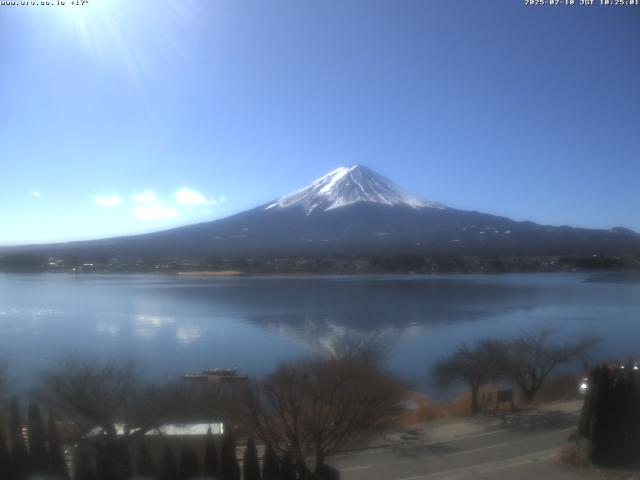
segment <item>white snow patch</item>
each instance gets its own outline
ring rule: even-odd
[[[326,211],[358,203],[372,203],[384,205],[404,205],[416,209],[429,208],[444,209],[445,207],[437,203],[425,201],[403,190],[394,183],[363,166],[352,166],[338,168],[303,188],[281,197],[274,202],[266,206],[264,210],[276,208],[288,208],[302,205],[307,215],[315,210]]]

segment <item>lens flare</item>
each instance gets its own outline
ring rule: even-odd
[[[182,43],[188,39],[190,30],[198,16],[198,6],[194,0],[86,0],[84,4],[77,0],[67,0],[54,8],[42,9],[50,28],[50,33],[58,39],[61,35],[69,37],[91,58],[109,65],[117,65],[123,68],[130,79],[141,89],[147,69],[151,68],[155,62],[162,61],[164,56],[183,55]]]

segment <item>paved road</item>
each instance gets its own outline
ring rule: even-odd
[[[572,480],[585,479],[581,475],[559,464],[556,460],[559,447],[567,442],[567,438],[575,430],[576,414],[557,413],[549,415],[510,417],[505,425],[488,422],[485,429],[456,438],[435,442],[425,439],[429,427],[423,432],[417,431],[403,435],[394,444],[372,450],[336,457],[330,463],[341,470],[343,480],[450,480],[465,479]]]

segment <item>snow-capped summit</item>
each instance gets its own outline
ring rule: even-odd
[[[285,195],[268,205],[264,209],[281,208],[288,208],[298,206],[302,206],[308,215],[315,211],[326,211],[357,203],[369,203],[385,205],[403,205],[416,209],[429,208],[444,209],[445,207],[439,204],[425,201],[405,191],[391,181],[364,166],[356,165],[347,167],[341,167],[320,178],[304,188]]]

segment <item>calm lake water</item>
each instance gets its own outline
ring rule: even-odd
[[[136,358],[153,374],[176,374],[216,367],[238,367],[243,373],[260,374],[268,372],[281,360],[323,348],[331,339],[355,332],[378,332],[391,342],[388,366],[415,383],[421,390],[432,391],[425,373],[434,360],[449,353],[462,342],[487,337],[508,337],[532,328],[555,327],[561,335],[574,336],[584,332],[603,335],[604,340],[595,355],[601,358],[640,354],[640,282],[618,281],[615,275],[540,274],[410,276],[181,278],[172,276],[125,275],[0,274],[0,356],[9,359],[18,385],[27,385],[35,372],[48,366],[63,352],[72,351],[107,357],[128,355]]]

